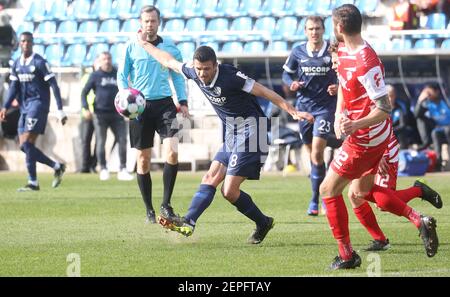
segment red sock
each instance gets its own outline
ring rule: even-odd
[[[405,217],[411,222],[418,228],[420,227],[421,220],[420,213],[419,213],[412,208],[408,206],[408,209],[405,210],[406,214],[405,212],[404,218]]]
[[[338,243],[339,253],[340,257],[344,260],[349,260],[352,258],[352,254],[353,250],[350,241],[348,221],[348,214],[346,206],[343,199],[342,195],[323,199],[327,209],[327,218],[334,237]]]
[[[421,188],[417,187],[410,187],[410,188],[402,190],[398,190],[396,191],[397,195],[400,199],[406,203],[407,203],[413,199],[421,196],[422,194]]]
[[[353,209],[356,216],[361,223],[367,230],[370,234],[374,240],[385,241],[386,241],[386,238],[384,234],[378,224],[377,220],[373,211],[369,204],[367,202],[363,202],[365,203],[363,204],[357,208]]]

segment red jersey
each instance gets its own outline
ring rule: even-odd
[[[387,161],[388,165],[388,171],[385,175],[381,175],[377,172],[375,179],[375,184],[379,185],[379,186],[391,189],[396,191],[396,185],[398,173],[398,167],[399,155],[400,147],[396,136],[392,133],[388,147],[384,153],[383,158]]]
[[[338,52],[339,61],[338,66],[338,72],[339,82],[342,89],[345,108],[344,113],[350,120],[357,120],[365,117],[376,107],[375,100],[388,94],[384,79],[384,66],[373,49],[366,43],[355,51],[351,52],[341,43]],[[355,131],[347,140],[352,144],[364,147],[375,147],[385,143],[389,139],[391,132],[391,121],[388,119],[373,126]]]

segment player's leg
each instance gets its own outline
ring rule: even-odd
[[[115,113],[111,115],[108,115],[112,118],[110,123],[112,131],[119,146],[119,151],[120,169],[117,175],[117,179],[124,181],[129,181],[133,179],[132,175],[128,173],[126,166],[127,158],[127,136],[126,123],[122,116],[116,113]]]
[[[152,203],[152,181],[150,173],[151,149],[153,146],[153,142],[155,130],[154,122],[149,119],[146,115],[150,110],[146,108],[143,114],[137,119],[129,122],[129,127],[130,143],[132,148],[136,148],[137,152],[136,154],[137,164],[137,181],[140,191],[143,200],[146,208],[146,223],[156,223],[156,218],[154,209]],[[148,101],[146,105],[149,105]]]
[[[341,269],[345,269],[359,267],[361,263],[360,257],[354,252],[350,241],[350,237],[348,219],[348,213],[342,194],[345,187],[350,181],[349,179],[343,177],[336,173],[333,166],[332,169],[328,171],[325,178],[320,187],[320,193],[327,208],[326,215],[334,237],[337,240],[339,252],[339,256],[335,258],[330,267],[332,270]]]
[[[366,250],[369,251],[383,251],[390,248],[389,241],[384,234],[379,226],[375,215],[369,203],[364,199],[370,191],[373,185],[374,179],[374,175],[368,175],[356,180],[353,180],[349,188],[348,195],[351,202],[354,213],[360,222],[367,230],[373,239],[373,241]]]
[[[248,242],[252,244],[258,244],[262,242],[270,230],[274,225],[274,219],[263,214],[261,210],[257,206],[252,199],[250,195],[240,189],[240,185],[247,179],[247,177],[227,175],[221,190],[224,197],[237,208],[237,210],[250,219],[255,222],[256,226],[255,230],[248,239]]]
[[[36,161],[34,155],[31,148],[34,144],[38,136],[39,135],[32,133],[28,132],[24,132],[21,134],[19,134],[19,142],[21,150],[25,153],[26,157],[26,165],[28,173],[28,180],[27,185],[23,187],[18,189],[18,191],[23,191],[38,190],[40,189],[39,184],[37,178],[36,165]]]
[[[108,124],[106,120],[104,115],[98,114],[94,114],[94,121],[96,141],[96,149],[97,159],[99,163],[100,167],[100,174],[99,178],[103,181],[107,180],[111,177],[107,168],[105,148],[107,134]]]
[[[324,160],[324,151],[326,147],[327,143],[327,139],[320,137],[313,137],[312,149],[311,154],[311,176],[310,176],[313,193],[313,197],[311,201],[312,203],[313,198],[317,205],[319,201],[320,192],[319,191],[320,185],[325,177],[326,171]]]

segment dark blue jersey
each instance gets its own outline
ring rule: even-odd
[[[332,68],[331,56],[328,52],[329,44],[325,41],[321,50],[317,52],[311,52],[307,47],[307,41],[301,44],[293,49],[284,66],[283,80],[285,84],[290,86],[294,79],[305,83],[303,87],[297,91],[297,106],[298,110],[305,111],[315,115],[331,112],[335,113],[337,96],[329,96],[327,90],[329,86],[337,83],[337,77],[335,72]]]
[[[18,100],[20,107],[22,113],[27,113],[33,110],[38,109],[44,112],[48,112],[50,107],[50,85],[53,88],[57,102],[58,108],[60,111],[62,107],[61,97],[55,79],[55,74],[51,72],[50,66],[44,58],[38,54],[35,53],[26,59],[22,56],[13,63],[10,74],[11,86],[5,105],[6,109],[10,107],[11,103],[14,98]]]
[[[210,85],[205,85],[198,77],[193,67],[189,67],[186,63],[182,67],[182,72],[186,78],[194,80],[200,89],[212,105],[223,124],[226,132],[225,135],[227,142],[233,140],[235,146],[237,137],[232,136],[242,136],[248,139],[254,134],[258,134],[258,127],[262,118],[263,122],[266,118],[254,95],[250,93],[253,88],[255,81],[244,74],[236,68],[230,65],[219,64],[216,75]],[[236,133],[236,126],[239,132],[239,119],[245,119],[245,133]],[[237,143],[243,143],[238,140]]]

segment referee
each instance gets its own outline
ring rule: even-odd
[[[165,148],[166,160],[163,172],[164,193],[161,208],[161,215],[170,217],[174,216],[170,202],[178,170],[178,151],[177,124],[171,122],[176,121],[177,109],[173,101],[169,81],[170,77],[173,82],[180,106],[180,110],[185,118],[189,116],[184,79],[181,75],[164,67],[153,58],[135,41],[128,42],[124,58],[119,65],[118,80],[119,89],[131,87],[140,91],[145,97],[147,102],[145,111],[138,119],[129,122],[131,147],[137,148],[137,180],[147,211],[146,223],[156,223],[155,212],[152,203],[152,182],[150,172],[151,150],[153,146],[155,131],[159,134]],[[148,42],[161,49],[169,52],[180,61],[182,60],[180,52],[171,40],[161,38],[157,33],[160,22],[160,12],[155,6],[148,5],[141,7],[140,16],[141,30],[146,33]]]

